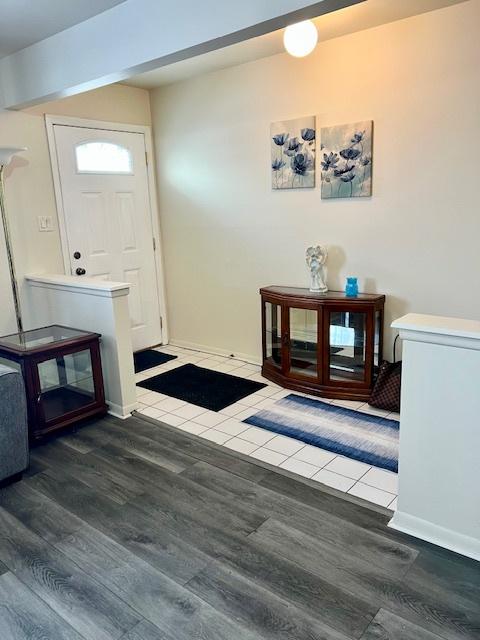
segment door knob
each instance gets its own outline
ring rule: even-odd
[[[74,259],[80,259],[81,257],[81,253],[79,251],[75,251],[73,255]]]
[[[80,268],[80,267],[75,270],[76,275],[80,276],[85,275],[86,271],[84,268]]]

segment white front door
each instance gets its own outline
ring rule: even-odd
[[[76,275],[130,283],[129,303],[134,351],[162,343],[158,287],[147,171],[145,142],[143,133],[137,133],[53,124],[66,235],[72,276]]]

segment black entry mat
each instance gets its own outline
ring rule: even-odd
[[[135,373],[138,373],[165,363],[178,357],[169,354],[163,353],[150,349],[134,353],[134,361]]]
[[[140,382],[138,386],[176,398],[205,408],[214,411],[219,411],[233,403],[267,386],[262,383],[199,367],[192,364],[187,364]]]

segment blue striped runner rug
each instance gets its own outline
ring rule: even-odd
[[[244,420],[245,423],[297,439],[311,445],[394,472],[398,470],[399,422],[305,397],[292,394],[277,401],[271,408],[263,410]]]

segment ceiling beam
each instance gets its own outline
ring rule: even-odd
[[[277,30],[300,20],[311,18],[359,3],[365,0],[322,0],[313,2],[306,0],[243,0],[239,2],[226,2],[222,0],[163,0],[126,0],[126,2],[0,60],[0,107],[16,109],[76,94],[128,78],[143,72]]]

